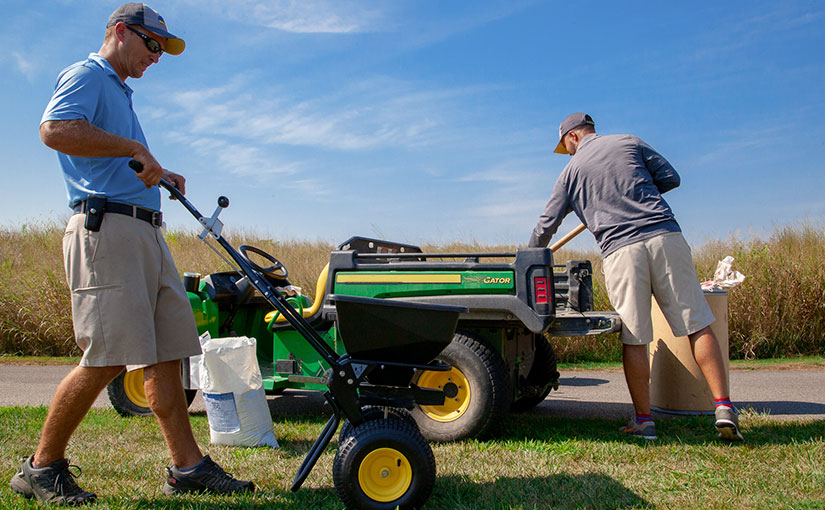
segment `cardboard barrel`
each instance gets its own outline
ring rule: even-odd
[[[653,323],[654,340],[648,347],[651,370],[650,397],[651,408],[657,411],[676,414],[713,414],[715,407],[714,398],[701,370],[693,357],[688,337],[675,337],[671,329],[654,298],[651,311]],[[725,376],[729,384],[729,353],[727,301],[727,291],[705,292],[705,297],[716,320],[711,327],[719,343],[723,359]]]

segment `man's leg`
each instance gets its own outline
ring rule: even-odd
[[[729,386],[727,379],[721,351],[716,338],[709,325],[698,332],[689,335],[690,344],[694,357],[702,372],[714,397],[716,405],[715,415],[716,419],[715,426],[721,439],[730,440],[742,440],[743,437],[739,429],[738,418],[730,399]]]
[[[180,360],[159,363],[144,369],[145,378],[144,387],[151,407],[160,426],[172,458],[173,466],[167,469],[167,481],[163,488],[163,493],[168,495],[192,492],[204,492],[226,494],[254,491],[254,483],[235,479],[208,457],[204,457],[197,444],[192,431],[180,375],[181,365]]]
[[[620,428],[621,433],[652,440],[657,438],[654,424],[650,412],[650,396],[649,385],[650,371],[648,358],[647,345],[629,344],[623,344],[623,354],[622,358],[625,377],[635,412],[635,417],[631,419],[627,426]]]
[[[46,466],[65,457],[65,452],[69,439],[90,408],[101,391],[123,370],[123,366],[105,367],[85,367],[77,366],[60,383],[54,395],[43,427],[39,444],[33,460],[34,464],[38,466]]]
[[[637,417],[650,415],[650,390],[649,385],[650,373],[650,369],[648,357],[647,345],[633,345],[623,344],[623,355],[622,359],[625,377]]]
[[[703,373],[711,391],[715,399],[729,398],[730,394],[721,351],[717,340],[710,326],[708,326],[689,336],[691,348],[696,361]]]
[[[622,322],[623,363],[625,378],[635,410],[635,415],[628,425],[620,429],[623,433],[648,439],[656,439],[655,427],[650,414],[649,380],[650,372],[647,349],[647,345],[652,339],[652,325],[650,317],[651,297],[651,280],[647,249],[642,241],[620,248],[604,259],[603,263],[606,285],[610,302],[621,318]]]
[[[175,360],[160,363],[144,368],[144,388],[150,406],[159,424],[171,455],[173,464],[181,468],[190,468],[202,460],[203,456],[193,435],[181,377],[181,360]]]
[[[96,495],[80,488],[74,480],[75,475],[65,457],[66,447],[71,436],[101,391],[124,368],[120,366],[106,367],[79,367],[72,370],[60,383],[53,398],[41,433],[41,437],[36,453],[24,461],[20,469],[10,481],[10,488],[15,492],[27,498],[34,498],[42,502],[61,505],[80,505],[96,501]]]

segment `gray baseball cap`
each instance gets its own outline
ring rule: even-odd
[[[564,119],[559,128],[559,141],[553,153],[564,154],[569,154],[562,141],[565,135],[571,130],[583,125],[595,126],[593,119],[587,114],[579,112],[571,114]]]
[[[120,22],[130,25],[139,25],[159,36],[166,38],[167,42],[165,52],[174,55],[179,55],[185,50],[185,41],[168,32],[166,24],[162,16],[156,11],[145,4],[139,3],[125,3],[113,12],[108,21],[107,27],[112,26]]]

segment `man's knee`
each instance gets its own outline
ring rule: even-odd
[[[171,360],[144,367],[144,379],[145,383],[149,381],[158,381],[177,376],[179,380],[181,373],[181,360]]]
[[[91,385],[102,387],[107,385],[125,369],[125,366],[108,366],[100,367],[78,366],[73,370],[73,374],[78,376],[81,380],[86,381]]]
[[[705,336],[709,336],[709,339],[716,341],[716,338],[711,326],[709,325],[694,333],[689,334],[688,337],[691,342],[695,342]]]
[[[633,358],[644,357],[648,356],[647,352],[648,346],[647,344],[623,344],[623,357],[627,358],[628,357]]]
[[[180,366],[180,359],[156,364],[144,368],[144,389],[150,407],[155,415],[164,416],[180,405],[185,405],[184,390],[181,377]]]

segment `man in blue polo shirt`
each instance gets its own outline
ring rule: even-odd
[[[138,78],[166,52],[176,56],[184,51],[184,41],[169,32],[161,15],[143,3],[124,4],[110,16],[101,50],[62,71],[40,124],[41,141],[57,151],[68,192],[68,206],[74,211],[63,239],[64,260],[70,289],[75,340],[84,353],[80,362],[60,384],[53,398],[36,452],[26,460],[10,484],[13,491],[44,502],[70,505],[94,502],[96,495],[78,487],[65,454],[69,439],[101,391],[124,369],[144,368],[144,390],[171,454],[172,466],[168,468],[163,493],[202,492],[228,493],[254,491],[253,483],[235,480],[201,452],[193,436],[181,381],[181,358],[201,353],[193,314],[161,229],[159,181],[162,177],[184,192],[185,178],[162,168],[150,151],[132,105],[132,89],[124,82],[129,78]],[[141,163],[145,169],[138,175],[127,166],[131,158]]]

